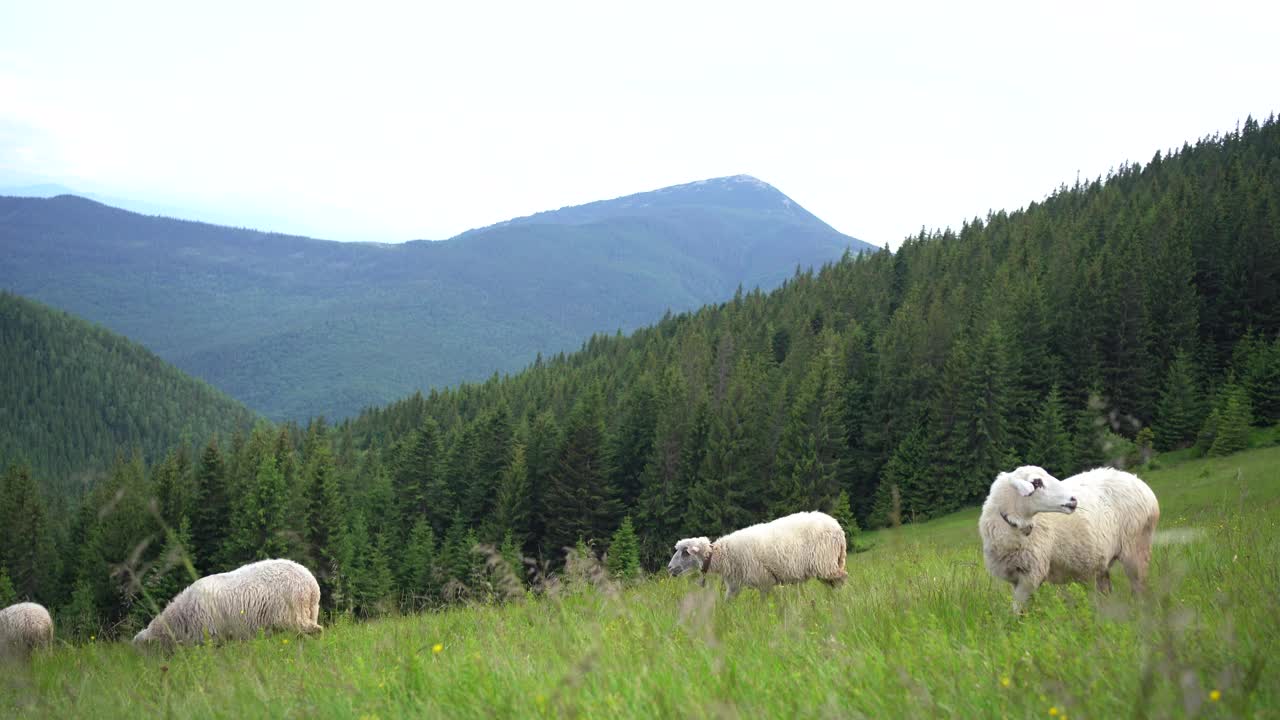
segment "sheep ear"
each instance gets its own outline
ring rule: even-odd
[[[1012,476],[1008,478],[1011,483],[1017,490],[1020,496],[1026,497],[1032,494],[1035,490],[1035,486],[1030,482],[1020,477]]]

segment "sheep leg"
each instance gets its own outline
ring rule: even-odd
[[[1151,556],[1153,538],[1158,517],[1158,513],[1147,521],[1132,546],[1125,549],[1120,558],[1130,582],[1132,591],[1137,594],[1145,591],[1147,575]]]
[[[727,583],[726,597],[726,601],[732,600],[740,591],[741,588],[736,585],[731,583]]]
[[[1096,586],[1099,593],[1105,595],[1111,594],[1112,584],[1108,568],[1102,572],[1096,579]]]
[[[1018,579],[1013,590],[1013,611],[1018,614],[1024,613],[1028,602],[1031,596],[1037,588],[1039,583],[1032,580],[1024,575]]]
[[[1145,591],[1148,568],[1150,557],[1150,546],[1121,558],[1126,574],[1130,582],[1132,592],[1141,593]]]

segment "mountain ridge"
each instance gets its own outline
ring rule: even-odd
[[[726,192],[715,179],[545,213],[536,220],[518,218],[437,241],[394,243],[341,242],[134,213],[78,196],[0,199],[0,287],[80,315],[145,345],[160,356],[272,418],[343,417],[419,390],[484,379],[496,372],[514,372],[542,356],[576,348],[595,333],[630,330],[655,321],[669,310],[682,311],[729,299],[738,286],[774,288],[801,267],[818,266],[870,246],[835,231],[766,183],[737,181]],[[635,206],[647,195],[649,207]]]

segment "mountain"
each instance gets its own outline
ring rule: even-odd
[[[141,448],[145,459],[158,458],[185,438],[205,440],[213,433],[228,434],[253,425],[254,413],[201,381],[187,376],[146,349],[122,337],[68,314],[6,292],[0,294],[0,465],[28,461],[34,472],[61,491],[71,491],[96,470],[104,470],[118,453]]]
[[[0,286],[86,317],[151,348],[162,357],[272,418],[344,417],[423,388],[447,386],[525,367],[540,353],[549,355],[577,347],[593,333],[633,329],[662,316],[730,298],[739,286],[774,288],[800,267],[820,265],[870,246],[833,230],[766,183],[739,175],[540,214],[474,230],[444,242],[414,241],[401,244],[341,243],[134,214],[78,197],[0,198]]]

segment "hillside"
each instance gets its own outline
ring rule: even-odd
[[[139,653],[121,641],[66,645],[36,657],[31,667],[0,675],[0,712],[10,717],[379,717],[910,717],[1269,717],[1280,702],[1280,674],[1270,671],[1280,639],[1275,590],[1280,577],[1273,559],[1280,550],[1280,447],[1197,461],[1144,472],[1164,510],[1151,567],[1151,598],[1135,599],[1118,567],[1114,593],[1106,598],[1079,586],[1044,586],[1036,594],[1026,617],[1009,614],[1010,587],[987,576],[971,510],[917,526],[876,533],[874,550],[848,557],[849,582],[835,593],[817,583],[777,589],[766,602],[750,590],[727,604],[714,577],[701,589],[696,578],[653,577],[628,588],[609,582],[560,588],[544,596],[499,606],[478,605],[359,624],[327,617],[322,637],[278,635],[245,643],[185,649],[172,655]]]
[[[181,442],[247,429],[255,420],[252,412],[204,383],[186,375],[141,346],[79,318],[5,292],[0,294],[0,467],[24,461],[58,495],[75,494],[93,472],[105,472],[117,453],[140,449],[147,460],[156,460]]]
[[[629,331],[661,316],[729,298],[738,286],[773,288],[800,267],[817,266],[869,246],[834,231],[767,184],[740,176],[672,188],[543,214],[468,232],[452,240],[391,245],[331,242],[138,215],[75,197],[0,199],[0,287],[84,316],[149,347],[160,356],[272,418],[347,417],[368,406],[384,404],[420,388],[442,387],[519,369],[544,356],[575,348],[593,332]]]

